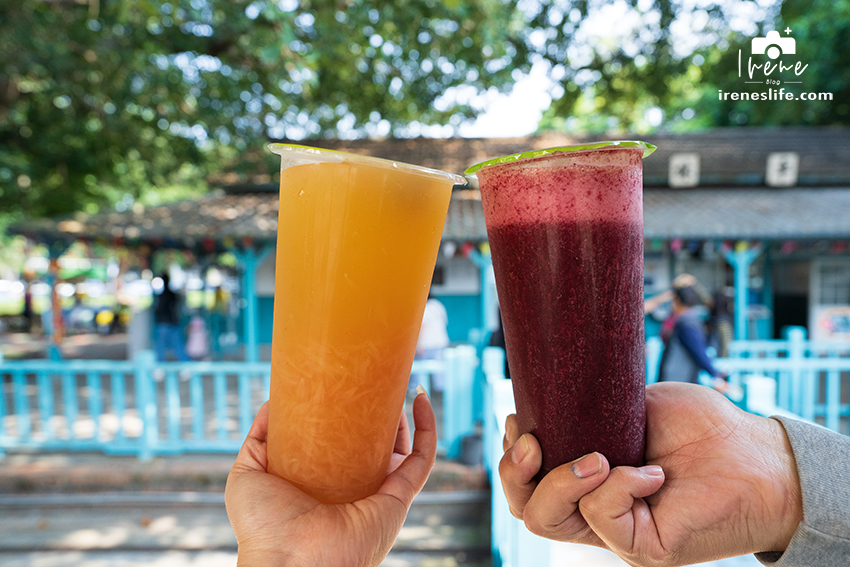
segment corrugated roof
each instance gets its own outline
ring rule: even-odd
[[[850,189],[842,188],[723,188],[678,190],[649,188],[644,190],[644,224],[646,238],[764,239],[809,238],[843,239],[850,238]]]
[[[644,189],[644,233],[647,238],[742,239],[850,239],[850,188],[803,188],[781,189],[759,188],[665,189],[648,187]],[[462,205],[453,202],[444,237],[461,239],[480,240],[486,239],[481,202],[469,199]],[[466,231],[455,231],[454,227],[471,227]]]

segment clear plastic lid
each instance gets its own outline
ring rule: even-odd
[[[524,152],[503,156],[485,161],[470,167],[465,171],[465,175],[472,175],[484,168],[507,163],[512,163],[523,160],[538,158],[550,155],[601,149],[614,149],[619,148],[638,149],[642,150],[642,157],[646,158],[655,151],[656,145],[640,141],[607,141],[601,142],[571,145]]]
[[[468,182],[463,176],[442,171],[385,159],[345,152],[292,144],[276,144],[267,145],[270,151],[281,156],[281,170],[294,166],[315,163],[341,163],[346,162],[380,168],[388,168],[412,174],[445,180],[455,185],[464,185]]]

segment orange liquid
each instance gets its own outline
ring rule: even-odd
[[[299,165],[282,170],[277,252],[268,444],[269,470],[326,503],[351,502],[374,494],[386,478],[417,339],[451,193],[452,181],[393,169],[342,162]]]

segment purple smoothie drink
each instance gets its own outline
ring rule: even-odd
[[[606,456],[612,466],[643,464],[645,428],[645,388],[643,298],[642,158],[655,148],[646,143],[623,142],[546,150],[502,158],[469,169],[478,176],[505,334],[507,356],[511,371],[520,431],[533,433],[543,449],[543,463],[538,479],[556,467],[597,450]]]

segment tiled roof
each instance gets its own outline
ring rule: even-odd
[[[12,227],[12,231],[39,240],[104,239],[111,242],[117,239],[146,242],[157,245],[180,246],[199,249],[215,244],[217,248],[233,246],[225,240],[241,243],[246,237],[258,242],[276,240],[278,220],[278,193],[269,191],[263,192],[230,194],[219,191],[198,199],[145,208],[139,206],[125,213],[80,214],[62,220],[38,219]],[[455,240],[485,240],[486,234],[478,191],[456,190],[451,201],[443,238]]]
[[[201,248],[215,243],[220,249],[226,239],[240,242],[247,238],[259,241],[274,240],[277,231],[278,195],[272,192],[233,194],[217,191],[199,199],[182,201],[154,207],[145,208],[137,205],[130,211],[123,213],[102,213],[93,215],[79,214],[63,220],[39,219],[15,226],[11,231],[39,240],[84,238],[90,240],[105,239],[109,241],[120,239],[191,248]]]
[[[480,193],[476,190],[455,190],[454,192],[443,233],[443,239],[463,241],[465,240],[482,241],[487,239],[486,229],[480,197]]]
[[[850,128],[728,128],[697,134],[644,136],[660,148],[644,162],[645,198],[645,233],[650,238],[850,238]],[[57,220],[41,219],[19,224],[10,230],[40,240],[77,238],[139,241],[192,248],[229,247],[228,240],[274,241],[277,228],[277,190],[274,178],[268,171],[250,177],[228,176],[229,191],[218,190],[202,198],[143,209],[139,206],[125,213],[79,214],[71,218]],[[319,141],[316,146],[387,158],[458,173],[473,164],[501,155],[586,141],[557,133],[522,138]],[[453,240],[486,240],[480,197],[474,188],[455,190],[443,236]],[[800,155],[798,187],[781,189],[764,187],[764,173],[768,153],[792,150]],[[685,189],[667,189],[666,184],[670,155],[680,152],[698,152],[701,163],[700,187]]]
[[[850,188],[745,188],[673,189],[648,187],[644,191],[644,217],[646,238],[766,239],[787,238],[821,238],[850,239]],[[237,243],[248,237],[255,241],[274,241],[276,237],[278,204],[277,194],[271,192],[236,194],[224,194],[220,192],[194,201],[186,201],[120,214],[79,215],[62,221],[38,220],[16,227],[15,232],[40,240],[58,238],[117,239],[202,248],[208,238],[220,246],[228,238]],[[454,190],[443,235],[443,239],[482,241],[487,239],[479,192],[473,189]]]
[[[644,181],[647,186],[667,185],[670,156],[675,153],[697,153],[700,157],[700,186],[743,186],[764,185],[767,157],[770,153],[793,152],[799,154],[799,169],[797,186],[850,186],[850,128],[795,127],[772,128],[723,128],[695,134],[646,136],[645,139],[658,147],[655,153],[644,161]]]
[[[850,128],[830,127],[740,127],[736,128],[721,128],[699,133],[611,136],[573,136],[557,133],[511,138],[467,139],[461,138],[439,139],[426,138],[370,140],[311,140],[302,144],[396,160],[460,174],[471,165],[496,157],[531,150],[609,139],[639,139],[655,144],[659,149],[644,162],[644,178],[646,186],[667,185],[670,156],[675,153],[697,153],[700,157],[700,186],[764,185],[767,155],[776,152],[795,152],[800,155],[798,185],[819,185],[823,186],[850,185]],[[250,178],[253,185],[270,182],[270,172],[264,171]],[[239,176],[230,178],[232,183]]]

